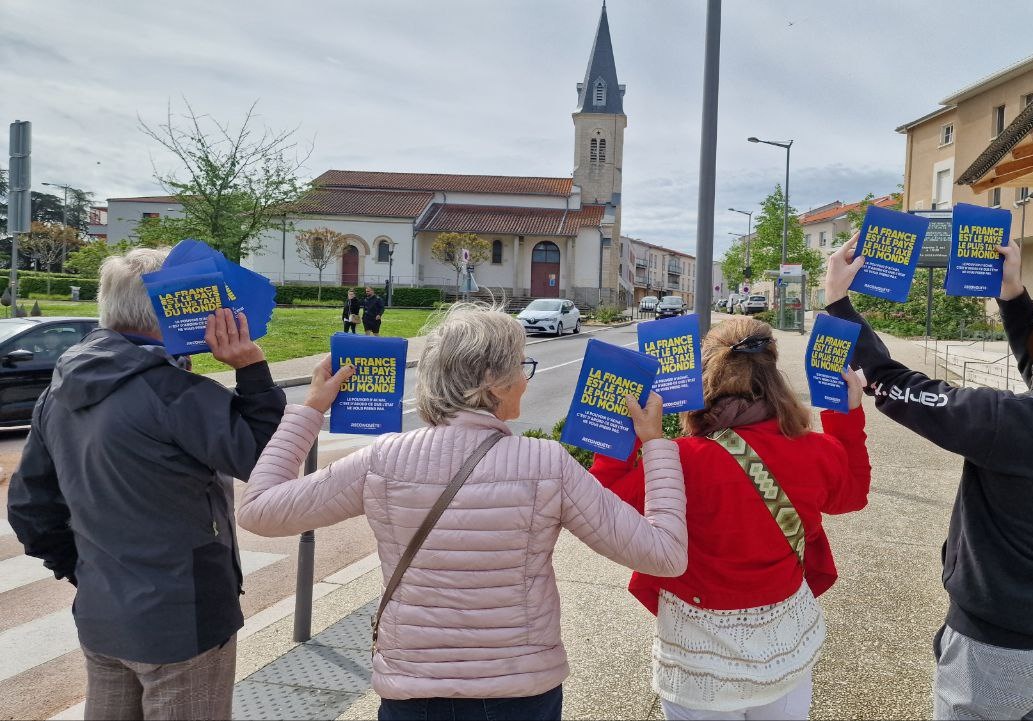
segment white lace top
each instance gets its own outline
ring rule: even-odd
[[[716,611],[694,607],[666,591],[660,592],[657,634],[653,646],[653,686],[660,697],[670,702],[693,709],[728,712],[770,703],[789,692],[816,663],[826,634],[823,611],[804,582],[794,595],[778,604],[742,610]]]

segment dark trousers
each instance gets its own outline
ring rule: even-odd
[[[382,699],[378,715],[378,721],[560,721],[562,709],[562,685],[537,696],[506,698],[469,699],[429,698],[402,700]]]
[[[356,334],[357,332],[356,328],[358,324],[349,322],[347,319],[344,319],[343,324],[345,333],[349,333]]]

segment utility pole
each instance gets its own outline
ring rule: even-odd
[[[709,331],[711,317],[714,219],[719,77],[721,14],[721,0],[707,0],[703,102],[697,221],[697,241],[696,245],[697,267],[707,270],[696,275],[694,310],[699,319],[701,336]]]
[[[10,124],[9,159],[8,229],[12,236],[11,266],[9,287],[10,291],[12,317],[17,317],[17,297],[18,235],[31,231],[31,123],[27,121],[16,121]]]

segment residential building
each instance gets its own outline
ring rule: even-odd
[[[903,204],[909,210],[948,209],[959,202],[1013,210],[1012,240],[1022,239],[1021,210],[1015,203],[1029,196],[1029,186],[1016,184],[1007,179],[998,183],[973,181],[971,175],[983,179],[976,162],[993,147],[999,151],[1004,144],[993,142],[1001,136],[1018,143],[1024,136],[1015,124],[1021,114],[1033,104],[1033,56],[980,80],[943,99],[938,108],[920,118],[900,126],[896,131],[907,136]],[[1028,277],[1033,278],[1033,262],[1027,258],[1024,266]],[[1026,245],[1024,256],[1033,255],[1033,246]],[[1025,237],[1033,234],[1029,221]],[[1006,137],[1005,130],[1013,130]]]
[[[805,212],[798,217],[803,231],[805,246],[821,251],[827,258],[840,244],[839,239],[850,235],[854,230],[849,219],[849,213],[860,209],[864,200],[846,204],[838,200]],[[880,207],[890,207],[897,201],[891,194],[870,199],[870,204]]]
[[[183,217],[183,207],[174,196],[152,196],[109,198],[105,218],[107,242],[114,244],[134,237],[137,226],[141,221],[152,218],[157,219],[164,217]]]
[[[696,274],[696,258],[691,254],[624,236],[620,240],[628,245],[630,252],[630,260],[634,267],[632,282],[634,286],[633,302],[637,304],[643,297],[650,295],[660,297],[668,295],[676,295],[682,297],[689,306],[694,305]]]
[[[108,207],[104,206],[91,206],[89,210],[87,235],[94,240],[106,240],[108,231],[107,224]]]
[[[626,87],[618,82],[606,10],[603,5],[583,82],[577,83],[577,103],[574,113],[574,163],[571,177],[548,177],[328,170],[313,180],[314,190],[284,218],[283,228],[263,234],[261,250],[244,259],[244,265],[278,282],[315,281],[318,274],[297,255],[294,233],[324,226],[348,236],[350,243],[336,270],[327,272],[343,284],[384,284],[390,271],[395,285],[455,287],[454,269],[433,259],[430,249],[439,232],[475,233],[491,245],[491,259],[476,266],[476,283],[511,296],[567,297],[580,304],[629,303],[634,292],[630,245],[620,243],[624,130],[628,121],[622,105]],[[163,198],[115,198],[109,201],[109,241],[114,242],[130,234],[142,218],[178,213],[181,209]]]

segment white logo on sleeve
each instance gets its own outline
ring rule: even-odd
[[[929,407],[938,408],[946,406],[948,402],[948,395],[940,394],[924,391],[919,393],[913,393],[909,387],[902,388],[895,386],[890,386],[887,390],[881,383],[876,383],[871,386],[876,396],[887,397],[892,400],[901,401],[905,403],[915,402]]]

